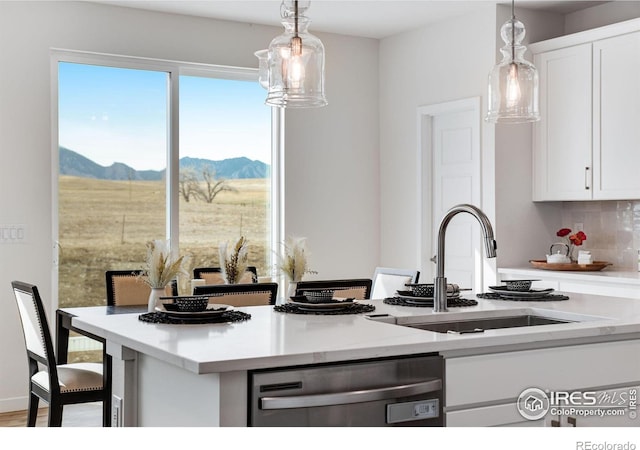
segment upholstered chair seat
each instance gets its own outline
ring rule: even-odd
[[[103,388],[103,365],[98,363],[75,363],[71,364],[57,365],[58,379],[61,392],[77,392],[99,390]],[[45,369],[32,376],[32,382],[47,391],[50,391],[49,382],[49,374]]]

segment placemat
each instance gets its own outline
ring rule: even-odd
[[[404,299],[399,297],[391,297],[383,299],[383,302],[387,304],[393,305],[413,307],[433,307],[433,302],[423,302],[417,303],[408,302]],[[458,298],[451,299],[447,299],[447,307],[457,307],[474,306],[478,304],[478,302],[472,299]]]
[[[538,297],[514,298],[504,298],[501,294],[495,293],[480,293],[476,295],[478,298],[494,300],[515,301],[558,301],[567,300],[570,298],[566,295],[554,294],[550,294]]]
[[[275,305],[273,309],[277,312],[300,314],[323,315],[338,315],[351,314],[368,313],[375,310],[375,306],[370,304],[355,303],[352,305],[344,308],[336,309],[317,310],[311,309],[305,309],[301,308],[296,305],[288,304],[281,305]]]
[[[212,324],[219,323],[238,322],[248,320],[251,318],[250,314],[239,311],[226,311],[220,315],[209,317],[187,318],[182,318],[172,317],[163,312],[151,312],[142,314],[137,318],[141,321],[150,323],[171,324]]]

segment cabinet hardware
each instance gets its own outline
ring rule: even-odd
[[[589,166],[585,167],[585,190],[589,190],[590,189],[589,184],[589,172],[590,168],[588,167]]]
[[[560,421],[558,420],[551,420],[551,427],[560,427]]]
[[[577,427],[577,419],[573,417],[568,417],[567,419],[567,423],[573,426],[573,427]]]

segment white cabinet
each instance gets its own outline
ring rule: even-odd
[[[594,65],[593,80],[594,89],[593,130],[593,199],[640,199],[640,125],[640,31],[595,42],[593,46],[593,61]]]
[[[561,427],[636,427],[640,426],[640,418],[637,403],[640,386],[636,385],[621,388],[606,390],[594,391],[595,397],[601,404],[596,408],[587,408],[588,414],[580,414],[576,412],[569,412],[568,414],[561,416],[559,422]]]
[[[566,406],[562,400],[555,400],[551,393],[577,392],[574,406],[584,398],[596,396],[598,408],[611,405],[607,403],[613,396],[613,392],[640,388],[640,359],[633,356],[640,354],[640,340],[599,343],[457,357],[445,357],[445,426],[593,426],[639,426],[636,414],[630,414],[635,405],[630,402],[630,393],[626,399],[626,416],[589,417],[572,414],[558,413],[555,408]],[[540,389],[549,395],[547,414],[539,420],[528,420],[518,411],[517,400],[521,393],[532,388]],[[609,395],[609,399],[598,397],[602,393]]]
[[[592,121],[591,108],[592,77],[591,44],[584,44],[534,55],[534,63],[539,70],[540,82],[540,106],[541,120],[534,127],[534,151],[533,158],[534,200],[591,200],[589,171],[592,164],[592,139],[590,131]]]
[[[552,271],[536,269],[514,268],[497,268],[500,280],[508,280],[529,279],[536,280],[533,284],[533,289],[543,289],[552,288],[561,293],[572,293],[640,299],[640,272],[618,272],[614,271],[592,272],[576,272]]]
[[[548,416],[534,421],[525,419],[518,411],[516,403],[511,403],[482,407],[478,407],[449,412],[446,415],[446,427],[453,427],[541,427],[560,426],[560,418]]]
[[[533,201],[613,200],[640,199],[640,178],[637,174],[640,163],[640,152],[638,148],[640,138],[640,84],[637,80],[640,69],[640,31],[604,38],[608,33],[601,31],[596,35],[603,38],[581,43],[575,43],[588,39],[588,34],[580,39],[573,37],[557,38],[550,44],[532,44],[535,64],[539,71],[540,81],[540,104],[541,120],[534,125],[533,142]]]

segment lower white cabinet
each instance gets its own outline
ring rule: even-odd
[[[567,414],[560,416],[560,426],[565,427],[640,427],[640,412],[637,405],[638,392],[640,389],[640,385],[637,384],[614,389],[594,391],[596,399],[599,399],[598,408],[588,409],[589,414],[580,414],[576,412],[568,412]],[[592,414],[597,412],[601,410],[601,414]]]
[[[640,340],[623,341],[567,346],[459,357],[445,357],[446,376],[445,389],[445,426],[640,426],[634,409],[640,382]],[[533,388],[545,392],[549,399],[545,416],[537,420],[529,420],[518,410],[518,399],[521,393]],[[611,409],[613,402],[625,401],[624,415],[587,416],[574,412],[580,410]]]
[[[501,268],[497,270],[501,280],[531,279],[538,280],[533,283],[532,288],[537,289],[543,289],[552,288],[561,293],[574,293],[640,299],[640,276],[636,273],[624,272],[617,276],[613,276],[610,271],[607,275],[600,275],[596,272],[584,272],[580,273],[572,272],[553,271]]]
[[[459,410],[446,413],[446,427],[492,427],[497,426],[506,427],[510,426],[515,427],[545,427],[552,426],[551,421],[551,417],[545,417],[539,420],[534,421],[525,419],[518,413],[516,401],[505,404]],[[556,416],[555,419],[559,425],[559,420]]]

